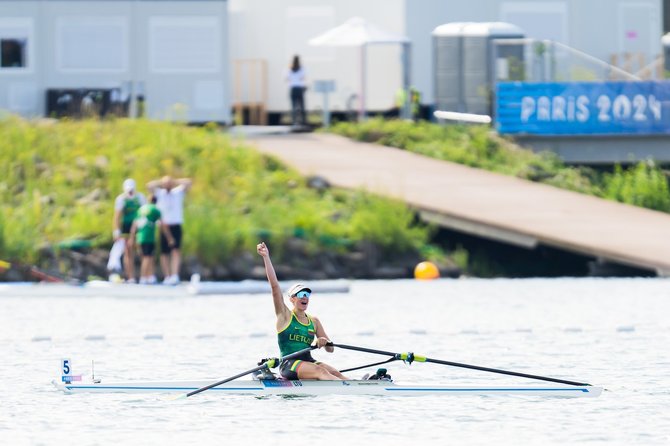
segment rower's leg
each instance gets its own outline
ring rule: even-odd
[[[338,370],[331,366],[325,363],[320,362],[318,365],[323,367],[331,374],[342,380],[349,380],[351,379],[347,377],[338,371]]]
[[[170,258],[168,253],[161,251],[160,258],[160,263],[163,274],[163,277],[164,281],[170,277],[171,275],[170,262]],[[166,283],[168,282],[163,282]]]
[[[124,250],[124,255],[123,264],[124,262],[126,280],[130,282],[134,282],[135,280],[134,250],[130,245],[129,247],[127,236],[126,238],[126,242]]]
[[[141,260],[140,273],[140,283],[147,283],[150,273],[150,265],[153,260],[150,256],[143,255]]]
[[[343,379],[333,374],[326,368],[321,365],[305,361],[302,361],[299,365],[296,371],[299,379],[333,380],[340,380]]]
[[[170,255],[171,257],[170,261],[171,263],[171,269],[170,267],[171,274],[175,279],[179,279],[179,274],[181,258],[180,252],[180,248],[173,248]]]

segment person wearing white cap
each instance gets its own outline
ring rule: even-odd
[[[266,273],[271,289],[276,317],[276,326],[280,351],[282,357],[307,348],[315,342],[318,348],[325,347],[326,352],[332,352],[334,349],[332,345],[327,345],[330,341],[319,319],[312,315],[307,314],[306,311],[312,291],[306,284],[298,283],[292,286],[288,291],[288,296],[294,308],[290,309],[284,302],[281,288],[271,261],[269,250],[263,241],[257,245],[257,252],[263,259]],[[332,366],[315,360],[308,352],[300,356],[280,363],[280,372],[283,378],[290,380],[305,379],[330,380],[344,380],[348,379]]]
[[[123,260],[126,278],[127,283],[135,283],[134,255],[132,249],[131,244],[127,243],[133,222],[140,207],[147,203],[146,199],[144,195],[136,191],[136,185],[133,179],[129,178],[123,181],[123,193],[117,196],[115,200],[113,224],[113,239],[116,241],[122,238],[126,240]]]

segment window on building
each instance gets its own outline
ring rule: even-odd
[[[217,17],[196,16],[173,17],[163,16],[150,17],[149,24],[149,66],[151,71],[155,73],[211,73],[220,71],[222,64],[222,38],[223,30],[222,25]]]
[[[27,65],[26,51],[27,43],[27,39],[9,38],[0,38],[0,68],[25,68]]]
[[[129,26],[127,17],[117,16],[104,17],[100,16],[65,16],[58,18],[56,28],[56,68],[61,71],[70,71],[123,72],[127,70],[129,65]]]

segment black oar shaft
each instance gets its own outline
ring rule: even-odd
[[[200,393],[210,389],[217,386],[221,385],[265,368],[267,365],[265,362],[259,366],[255,367],[251,369],[233,376],[214,383],[187,393],[185,397],[189,397]],[[280,362],[286,360],[294,358],[302,355],[311,351],[317,347],[315,346],[312,346],[285,356],[279,359]]]
[[[567,380],[536,375],[517,372],[479,366],[441,360],[437,359],[425,358],[425,362],[430,362],[445,365],[464,368],[495,373],[508,375],[527,378],[572,385],[579,386],[588,386],[591,384]]]
[[[448,361],[417,356],[416,359],[419,362],[429,362],[438,364],[489,372],[514,376],[540,380],[559,383],[578,386],[590,386],[590,384],[567,380],[536,375],[498,369]],[[391,356],[400,359],[409,359],[408,354],[391,352],[348,345],[340,344],[332,344],[334,347],[370,353]]]
[[[190,392],[185,395],[189,397],[205,391],[217,386],[247,375],[260,370],[267,366],[263,364],[247,371],[240,373],[236,375],[214,383],[196,390]]]
[[[373,349],[362,347],[341,344],[331,343],[335,347],[352,350],[370,353],[390,356],[394,356],[398,355],[397,353]]]
[[[344,373],[348,372],[376,366],[388,363],[397,360],[397,358],[389,358],[388,360],[376,362],[375,363],[367,364],[360,366],[340,370],[339,369],[340,373]]]

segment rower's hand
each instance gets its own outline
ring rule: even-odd
[[[257,251],[259,255],[265,258],[265,257],[269,257],[269,250],[264,242],[260,242],[262,243],[257,244]]]
[[[327,338],[323,337],[318,337],[316,341],[317,348],[321,348],[325,346],[330,342]]]

